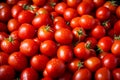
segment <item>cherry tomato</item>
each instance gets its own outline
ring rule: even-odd
[[[66,0],[67,2],[67,4],[69,7],[76,8],[78,5],[82,0]]]
[[[116,10],[116,14],[119,19],[120,17],[120,6],[118,6]]]
[[[112,71],[113,79],[115,80],[119,80],[120,78],[120,68],[116,68]]]
[[[113,28],[114,30],[115,35],[120,35],[120,20],[116,20],[118,21],[115,23]]]
[[[58,78],[58,80],[70,80],[72,78],[72,74],[71,73],[66,71],[63,75]]]
[[[46,2],[48,0],[32,0],[35,5],[39,6],[43,6]]]
[[[8,54],[4,52],[0,52],[0,66],[5,65],[9,64],[8,63],[8,59],[9,55]]]
[[[79,22],[78,22],[80,18],[81,17],[74,17],[70,22],[70,27],[75,28],[76,27],[80,27]]]
[[[0,23],[0,32],[8,32],[8,29],[6,24],[1,22]]]
[[[105,0],[93,0],[95,7],[97,8],[101,6],[105,3]]]
[[[20,0],[6,0],[7,4],[13,5],[18,4],[16,3]]]

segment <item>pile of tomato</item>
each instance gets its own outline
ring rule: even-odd
[[[0,3],[0,80],[120,80],[120,6],[117,2],[113,0],[109,1],[103,0],[6,0]]]

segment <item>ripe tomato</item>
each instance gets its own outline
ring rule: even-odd
[[[94,75],[95,79],[96,80],[111,80],[111,74],[110,70],[105,67],[103,67],[99,68],[95,73],[95,77]]]
[[[95,27],[96,21],[93,17],[94,16],[88,15],[82,15],[79,20],[79,25],[85,29],[93,29]]]
[[[56,78],[61,76],[61,74],[62,76],[65,71],[65,65],[61,60],[56,58],[51,58],[53,59],[49,60],[46,66],[45,70],[48,75],[49,76],[53,78]],[[44,76],[45,76],[45,75],[44,74]]]
[[[27,23],[23,23],[23,25],[22,23],[18,30],[18,36],[23,40],[24,39],[33,38],[35,34],[35,29],[33,25],[32,27],[32,25]]]
[[[6,0],[7,4],[12,5],[18,4],[16,3],[20,0]]]
[[[18,30],[16,30],[12,32],[11,31],[10,35],[14,40],[18,40],[20,43],[21,40],[19,36],[18,35]]]
[[[5,65],[9,64],[8,63],[8,59],[9,55],[8,54],[4,52],[0,52],[0,66]]]
[[[9,37],[9,35],[8,34],[4,32],[0,32],[0,43],[1,45],[1,41],[4,40],[4,39]]]
[[[56,54],[57,50],[57,45],[54,41],[50,40],[46,40],[42,42],[40,46],[40,50],[41,54],[45,55],[49,57],[54,57],[58,54]]]
[[[65,19],[64,18],[60,16],[56,16],[53,20],[53,24],[56,24],[58,22],[65,23]]]
[[[78,5],[82,0],[66,0],[68,6],[74,8],[76,8]]]
[[[91,57],[86,60],[84,62],[85,67],[89,69],[90,71],[94,72],[101,67],[101,60],[97,57]]]
[[[44,55],[39,55],[41,54],[37,55],[36,55],[31,58],[31,62],[30,62],[33,69],[37,70],[38,71],[43,71],[45,69],[46,65],[49,60],[49,58]]]
[[[72,74],[71,73],[66,71],[63,75],[58,78],[58,80],[71,80],[72,76]]]
[[[112,71],[113,79],[116,80],[120,80],[120,68],[116,68]]]
[[[83,68],[78,70],[74,73],[73,78],[73,80],[91,80],[92,76],[92,74],[87,68]]]
[[[37,54],[38,52],[38,46],[36,42],[32,39],[25,39],[21,42],[20,47],[20,52],[21,52],[25,55],[31,57],[29,56],[33,56]]]
[[[103,57],[102,62],[103,66],[109,69],[110,70],[114,70],[112,69],[116,68],[117,64],[117,58],[112,54],[107,54]]]
[[[60,29],[55,31],[55,39],[58,43],[63,44],[71,44],[73,39],[73,36],[72,31],[66,28],[62,28]]]
[[[0,80],[14,80],[15,76],[15,71],[12,66],[8,65],[4,65],[0,66]]]
[[[33,3],[38,6],[43,6],[46,2],[48,0],[32,0]]]
[[[105,3],[105,0],[93,0],[95,7],[97,8],[101,6]]]
[[[28,65],[28,61],[26,56],[24,55],[22,54],[24,53],[18,52],[14,52],[9,56],[8,61],[9,65],[10,65],[16,70],[20,72],[21,71],[25,69]]]
[[[55,23],[54,26],[55,31],[60,29],[63,28],[67,28],[65,21],[59,21]]]
[[[116,14],[119,19],[120,17],[120,6],[118,6],[116,10]]]
[[[65,62],[70,62],[72,60],[73,56],[73,51],[71,47],[71,46],[66,45],[62,45],[58,48],[57,53],[57,55],[58,59],[59,59]]]
[[[115,35],[120,35],[120,20],[116,20],[118,21],[115,23],[113,28],[114,30]]]
[[[0,23],[0,32],[8,32],[8,29],[6,24],[1,22]]]
[[[53,40],[54,38],[54,30],[51,26],[45,25],[44,25],[39,28],[38,29],[37,35],[41,42],[42,41],[49,40]]]
[[[79,22],[78,22],[80,18],[81,17],[74,17],[70,22],[70,27],[75,28],[76,27],[80,27]]]
[[[39,8],[37,11],[37,15],[44,14],[48,14],[48,11],[44,8]]]
[[[37,72],[32,68],[28,68],[24,69],[21,73],[20,78],[20,80],[26,80],[24,79],[29,80],[38,80],[39,78],[39,76]]]

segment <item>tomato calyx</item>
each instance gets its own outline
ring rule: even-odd
[[[92,48],[91,47],[91,43],[92,42],[88,41],[85,43],[85,47],[88,49]]]
[[[114,40],[120,40],[120,35],[118,36],[115,35],[114,38]]]
[[[107,20],[103,22],[102,25],[102,27],[103,25],[106,30],[107,30],[111,27],[110,20]]]
[[[53,32],[53,31],[49,25],[46,25],[44,29],[49,32]]]
[[[83,63],[84,65],[84,62],[79,61],[78,66],[78,70],[79,70],[83,67],[84,67]]]
[[[98,53],[102,53],[103,51],[98,45],[97,47],[97,51]]]
[[[113,6],[118,6],[116,3],[116,1],[112,0],[108,2],[110,2]]]
[[[12,43],[14,40],[10,35],[7,39],[8,41]]]
[[[29,10],[30,6],[30,5],[25,4],[22,6],[24,10]]]

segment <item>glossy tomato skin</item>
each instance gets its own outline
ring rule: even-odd
[[[22,23],[24,24],[21,24],[18,30],[18,35],[22,40],[25,39],[29,39],[34,37],[35,33],[35,29],[32,25],[27,23]]]
[[[95,26],[96,21],[95,20],[93,17],[94,16],[88,15],[82,15],[79,20],[79,25],[85,29],[89,30],[87,29],[93,29]]]
[[[117,58],[112,54],[107,54],[103,57],[102,62],[103,66],[104,66],[110,70],[112,70],[116,68],[117,64]]]
[[[32,57],[31,60],[31,64],[32,68],[38,71],[43,71],[45,69],[46,65],[49,60],[49,58],[47,56],[43,55],[36,55]]]
[[[119,19],[120,17],[120,6],[118,6],[116,10],[116,14]]]
[[[61,74],[62,76],[65,71],[65,66],[64,62],[63,62],[59,59],[55,58],[51,58],[53,59],[49,60],[47,64],[45,69],[48,75],[49,76],[53,78],[56,78],[61,76]]]
[[[105,0],[93,0],[95,7],[97,8],[101,6],[105,3]]]
[[[80,69],[75,72],[73,76],[73,80],[91,80],[92,76],[92,73],[86,68],[82,68],[84,69]]]
[[[14,80],[15,76],[15,71],[13,67],[9,65],[4,65],[0,66],[0,80]]]
[[[103,67],[99,68],[95,73],[95,77],[94,75],[95,79],[96,80],[111,80],[111,74],[110,70],[105,67]],[[100,76],[99,77],[99,75],[100,75]]]
[[[94,72],[101,67],[102,63],[101,65],[101,60],[99,58],[95,57],[91,57],[87,59],[87,61],[86,59],[84,63],[85,67],[87,67],[90,71]]]
[[[62,28],[60,29],[55,31],[55,36],[54,36],[56,41],[61,44],[71,44],[73,39],[73,36],[72,31],[66,28]]]
[[[32,68],[27,68],[23,70],[20,77],[20,80],[26,80],[24,79],[29,80],[39,80],[39,77],[37,71],[36,71]]]
[[[118,21],[115,23],[113,28],[115,35],[120,35],[120,20],[116,20]]]
[[[38,52],[38,46],[36,42],[32,39],[25,39],[21,42],[20,47],[20,52],[21,52],[25,55],[29,57],[32,56],[36,55]]]
[[[8,64],[12,66],[15,70],[19,71],[19,72],[25,69],[28,65],[28,61],[26,56],[24,55],[22,54],[24,53],[18,52],[14,52],[9,56],[8,60]]]
[[[8,32],[8,29],[6,24],[1,22],[0,23],[0,32]]]
[[[81,17],[74,17],[70,22],[70,27],[75,28],[76,27],[80,27],[79,22],[78,22],[80,18]]]
[[[66,0],[68,6],[74,8],[76,8],[78,5],[82,0]]]
[[[113,79],[116,80],[120,80],[120,68],[116,68],[112,71]]]
[[[35,5],[39,6],[43,6],[46,2],[48,0],[32,0]]]
[[[12,32],[11,31],[10,35],[14,40],[18,40],[20,43],[21,39],[18,35],[18,30],[16,30]]]
[[[8,59],[9,55],[8,54],[4,52],[0,52],[0,66],[5,65],[9,64],[8,63]]]
[[[58,59],[59,59],[65,62],[70,62],[72,60],[73,56],[73,51],[71,47],[72,46],[62,45],[64,46],[60,46],[57,51],[57,55]]]
[[[66,71],[63,75],[58,78],[58,80],[70,80],[72,78],[72,74],[68,71],[69,72]]]
[[[49,57],[54,57],[58,54],[56,53],[57,51],[57,45],[54,41],[50,40],[45,40],[45,41],[41,43],[40,48],[40,52],[44,55],[48,56]]]
[[[8,34],[4,32],[0,32],[0,43],[1,45],[1,41],[4,40],[4,39],[9,37],[9,35]]]

